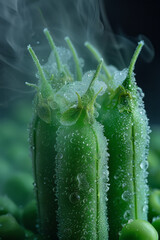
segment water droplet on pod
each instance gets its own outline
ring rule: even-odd
[[[149,165],[148,161],[144,160],[146,161],[142,161],[140,165],[140,168],[144,170],[148,170],[147,169]]]
[[[143,207],[143,212],[147,212],[148,210],[148,205],[146,203]]]
[[[62,153],[58,153],[57,155],[57,159],[62,159],[63,158],[63,154]]]
[[[124,201],[128,201],[130,199],[131,195],[132,194],[128,191],[124,191],[123,195],[122,193],[122,198]]]
[[[73,192],[75,193],[71,193],[69,197],[69,201],[74,204],[76,204],[78,201],[79,203],[80,197],[78,194],[79,193]]]
[[[89,187],[89,185],[87,181],[86,177],[83,173],[79,173],[77,176],[78,183],[78,187],[81,189],[88,189]]]
[[[130,218],[130,211],[128,210],[126,210],[124,214],[124,219],[127,220]]]

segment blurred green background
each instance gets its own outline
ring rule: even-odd
[[[151,222],[153,217],[160,216],[160,193],[156,190],[160,191],[160,124],[160,112],[158,111],[159,87],[160,35],[157,30],[159,26],[159,8],[158,1],[141,1],[141,5],[138,0],[131,3],[127,0],[123,1],[99,1],[105,3],[99,8],[96,1],[76,1],[70,0],[66,1],[62,0],[56,1],[51,0],[45,1],[41,0],[7,1],[0,0],[0,30],[2,33],[0,39],[0,138],[0,215],[10,212],[14,217],[28,229],[36,232],[35,227],[36,221],[31,224],[26,220],[28,215],[30,219],[35,220],[35,205],[34,182],[32,172],[32,162],[29,144],[29,128],[32,118],[32,102],[35,92],[25,85],[25,81],[36,83],[35,72],[35,68],[27,51],[27,45],[31,43],[43,64],[46,61],[50,50],[43,33],[43,28],[48,27],[53,34],[55,42],[59,46],[64,46],[64,36],[69,35],[82,57],[87,57],[83,45],[84,41],[89,40],[99,48],[107,63],[115,63],[117,67],[127,67],[138,40],[146,35],[151,41],[155,50],[155,57],[152,63],[144,63],[144,59],[149,62],[148,55],[154,55],[154,51],[149,41],[145,38],[150,54],[147,55],[142,51],[143,61],[140,55],[139,61],[136,67],[136,76],[138,84],[144,91],[146,95],[144,100],[147,112],[150,119],[152,133],[150,134],[151,140],[149,152],[149,157],[148,180],[150,188],[149,209],[149,219]],[[89,65],[86,67],[95,67],[97,63],[88,58]],[[31,216],[29,211],[24,209],[30,209],[30,205],[33,211],[31,211]],[[6,207],[7,202],[10,207]],[[152,212],[153,206],[156,206]],[[142,36],[137,37],[140,33]],[[8,203],[11,199],[12,203]],[[135,18],[135,11],[137,15]]]
[[[14,102],[10,112],[5,116],[0,119],[0,150],[1,148],[0,155],[0,194],[6,194],[10,197],[20,206],[27,203],[33,196],[33,186],[32,167],[32,163],[30,150],[29,143],[29,123],[31,122],[32,110],[32,106],[30,101],[23,99]],[[21,196],[24,194],[24,197]]]

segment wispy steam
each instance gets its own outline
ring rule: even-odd
[[[107,63],[114,64],[120,68],[125,67],[129,64],[129,60],[139,39],[132,41],[126,37],[114,34],[107,18],[104,4],[104,0],[46,0],[48,1],[40,0],[0,0],[0,63],[2,66],[0,70],[1,78],[1,87],[10,88],[19,88],[23,90],[25,86],[24,82],[30,78],[33,78],[34,69],[29,55],[27,51],[27,45],[31,43],[41,60],[46,61],[50,50],[43,34],[43,28],[48,27],[57,45],[64,45],[64,37],[68,35],[72,40],[80,53],[84,54],[86,50],[83,44],[85,41],[89,41],[98,48],[104,57]],[[153,48],[149,41],[143,38],[146,43],[146,51],[143,49],[144,58],[150,60],[153,56]]]

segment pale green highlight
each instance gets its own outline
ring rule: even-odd
[[[99,60],[102,59],[102,57],[95,47],[90,43],[89,42],[85,42],[85,46],[89,49],[92,54],[93,54],[97,61],[101,61]],[[111,79],[112,77],[109,72],[105,63],[104,62],[102,67],[107,77],[107,78]]]
[[[34,51],[30,45],[28,46],[28,50],[30,54],[31,55],[34,62],[38,70],[39,74],[40,86],[40,90],[43,96],[43,97],[47,97],[51,95],[52,95],[53,90],[52,89],[51,85],[48,82],[46,78],[42,67]],[[27,85],[29,85],[28,82]]]
[[[130,65],[128,71],[128,77],[131,78],[132,76],[132,74],[134,70],[135,64],[141,51],[144,44],[144,41],[140,41],[138,44],[137,48],[136,49],[131,60]]]
[[[34,62],[38,70],[41,80],[45,83],[48,81],[46,80],[44,72],[38,58],[37,57],[34,51],[31,46],[30,44],[28,47],[28,50],[30,54],[31,55]]]
[[[77,80],[80,81],[82,80],[82,72],[78,56],[76,50],[71,41],[69,37],[65,37],[65,41],[67,42],[68,46],[70,49],[72,53],[74,61],[76,66]]]
[[[103,63],[103,59],[101,59],[99,64],[94,75],[90,84],[88,88],[88,90],[89,90],[96,80],[97,79],[102,67]]]
[[[48,41],[51,48],[54,53],[56,60],[58,71],[60,71],[61,67],[61,63],[60,58],[57,51],[56,46],[54,42],[52,37],[47,28],[45,28],[44,31],[44,33]]]

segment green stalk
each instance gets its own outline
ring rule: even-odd
[[[97,79],[103,65],[103,59],[100,59],[99,64],[93,77],[91,82],[90,83],[89,87],[88,88],[89,91],[91,87]],[[86,93],[87,93],[87,92],[86,91]]]
[[[53,91],[51,86],[48,82],[46,78],[42,67],[34,51],[30,45],[28,46],[28,50],[36,66],[39,73],[40,89],[41,94],[42,92],[42,96],[46,98],[50,96],[51,94],[52,96]]]
[[[69,37],[65,37],[65,41],[66,41],[72,53],[74,61],[76,66],[77,80],[80,81],[82,80],[82,72],[78,56],[76,50],[71,41]]]
[[[54,53],[56,60],[58,71],[62,70],[61,69],[61,63],[57,50],[54,42],[53,39],[50,34],[47,28],[45,28],[44,31],[44,33],[49,43],[51,48]]]
[[[89,42],[85,42],[85,45],[90,51],[96,59],[98,62],[102,59],[102,57],[95,47],[90,43]],[[109,79],[113,78],[112,77],[109,72],[105,63],[104,62],[102,67],[105,73],[107,78]]]
[[[135,65],[136,62],[141,51],[144,44],[144,41],[140,41],[138,44],[138,45],[134,53],[129,66],[128,70],[128,74],[126,79],[123,84],[124,85],[126,89],[130,89],[131,87],[132,81],[131,81]]]

